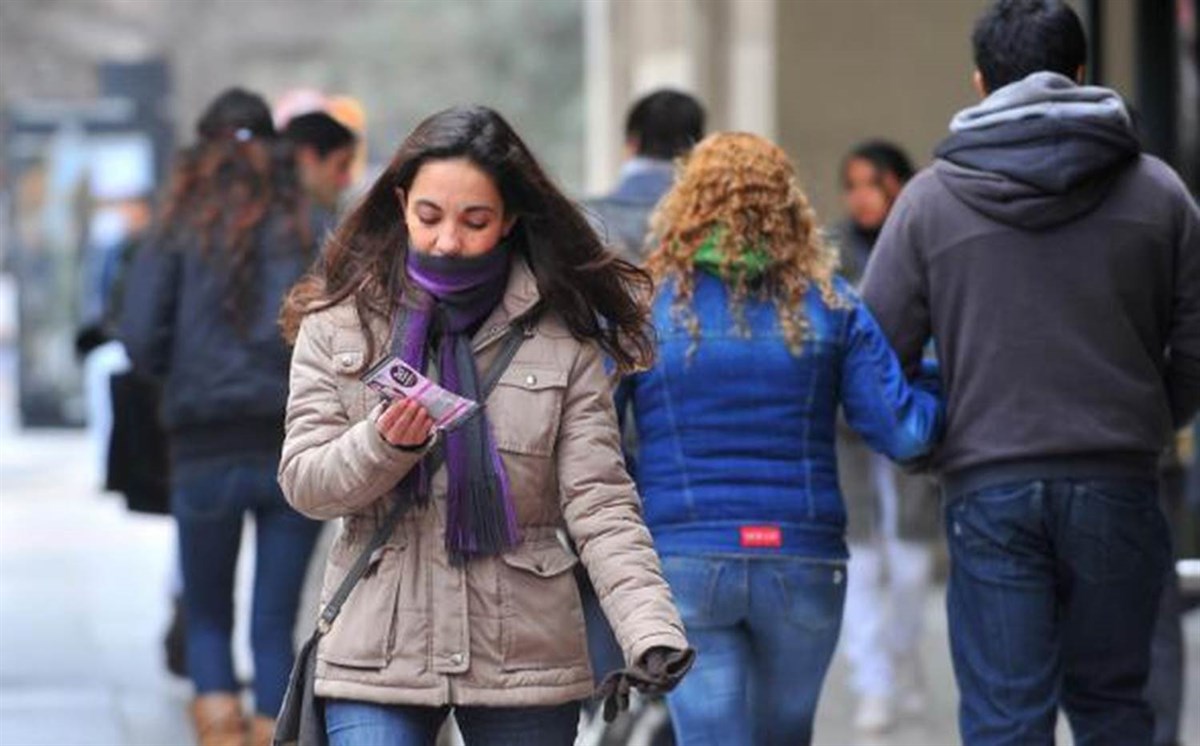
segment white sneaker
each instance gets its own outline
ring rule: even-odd
[[[886,697],[874,695],[866,695],[861,698],[859,702],[854,723],[856,729],[865,734],[879,734],[887,731],[895,724],[891,700]]]

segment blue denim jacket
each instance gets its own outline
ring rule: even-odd
[[[684,326],[672,319],[673,286],[665,286],[654,303],[653,318],[659,340],[659,359],[653,368],[625,379],[618,391],[619,412],[631,398],[639,437],[636,473],[648,524],[661,553],[774,554],[830,559],[845,558],[845,511],[837,480],[835,439],[837,408],[873,448],[901,462],[926,456],[940,435],[943,413],[935,370],[928,369],[910,386],[878,325],[847,283],[837,279],[835,287],[844,307],[829,307],[814,286],[805,299],[810,334],[800,356],[788,351],[773,303],[750,298],[744,304],[746,334],[740,333],[729,309],[726,285],[713,275],[697,272],[693,306],[702,332],[697,344]]]

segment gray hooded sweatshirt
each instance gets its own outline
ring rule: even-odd
[[[933,336],[942,366],[948,412],[946,439],[935,460],[952,493],[1020,479],[1111,477],[1154,478],[1155,459],[1173,428],[1186,424],[1200,406],[1200,210],[1175,173],[1158,159],[1141,153],[1126,107],[1112,90],[1077,85],[1059,74],[1038,73],[996,91],[979,105],[957,114],[932,166],[913,179],[901,195],[878,240],[864,281],[863,295],[909,371],[917,370],[926,341]]]

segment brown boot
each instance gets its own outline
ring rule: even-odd
[[[249,746],[272,746],[273,735],[275,728],[275,719],[271,717],[260,715],[255,715],[250,722],[250,729]]]
[[[197,737],[198,746],[245,746],[246,732],[239,699],[235,694],[216,693],[198,696],[193,702],[192,707],[193,723]]]

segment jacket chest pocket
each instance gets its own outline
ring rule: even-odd
[[[513,365],[505,372],[488,401],[487,413],[498,450],[504,463],[517,512],[518,522],[523,525],[555,522],[558,516],[558,483],[555,463],[552,458],[560,422],[567,376],[563,371]]]
[[[338,349],[332,353],[333,368],[336,374],[337,397],[349,420],[354,423],[366,418],[367,414],[378,398],[359,378],[363,369],[364,353],[361,348]]]
[[[501,556],[500,566],[502,670],[510,671],[581,667],[587,665],[585,629],[580,598],[573,568],[579,561],[555,540],[534,543],[526,543]]]
[[[566,371],[549,368],[541,368],[514,364],[505,371],[488,401],[488,414],[498,449],[524,455],[547,457],[552,455],[558,431],[567,379]]]

